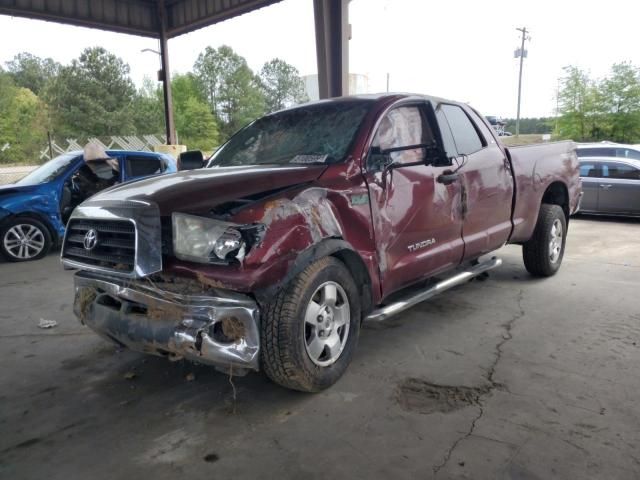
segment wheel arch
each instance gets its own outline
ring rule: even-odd
[[[561,207],[565,215],[566,222],[568,223],[570,214],[569,195],[567,186],[562,181],[554,181],[546,188],[541,200],[541,204],[554,204]]]
[[[300,253],[283,278],[275,284],[256,292],[255,296],[260,303],[266,303],[296,276],[317,260],[328,256],[332,256],[343,262],[352,273],[360,294],[361,308],[363,316],[373,308],[372,279],[364,261],[350,243],[341,238],[325,238]]]

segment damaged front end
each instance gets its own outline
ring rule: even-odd
[[[233,292],[210,289],[202,292],[181,288],[188,293],[177,293],[176,284],[160,285],[149,280],[130,280],[82,271],[75,274],[75,291],[74,312],[83,324],[87,325],[104,338],[135,351],[169,357],[176,360],[183,358],[214,366],[222,370],[228,370],[232,365],[235,373],[250,369],[259,370],[259,335],[258,326],[259,312],[257,304],[248,296]]]

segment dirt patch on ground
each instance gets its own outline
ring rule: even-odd
[[[487,394],[490,390],[490,386],[482,387],[448,386],[434,384],[421,379],[413,378],[408,378],[401,382],[396,389],[395,393],[397,402],[404,410],[424,414],[428,414],[436,412],[446,413],[472,405],[478,405],[481,396]]]

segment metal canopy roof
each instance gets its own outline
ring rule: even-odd
[[[170,38],[276,3],[282,0],[0,0],[0,14],[52,21],[137,35],[157,38],[161,38],[162,14],[166,19],[166,37]]]

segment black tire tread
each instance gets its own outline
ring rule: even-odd
[[[522,245],[523,259],[525,267],[530,274],[540,277],[548,277],[554,275],[557,271],[562,260],[562,256],[559,260],[558,267],[553,267],[549,262],[547,249],[547,236],[552,224],[556,218],[564,218],[564,212],[560,206],[553,204],[542,204],[540,210],[534,232],[531,238]],[[566,220],[563,224],[563,242],[566,241]],[[562,254],[564,253],[564,242]]]
[[[303,369],[298,367],[298,361],[291,346],[297,339],[292,337],[291,329],[286,327],[288,323],[296,321],[296,313],[298,309],[298,303],[317,274],[332,264],[337,264],[346,270],[344,264],[334,257],[325,257],[316,261],[299,274],[268,303],[265,307],[260,326],[261,346],[261,366],[268,377],[276,383],[287,388],[307,392],[317,392],[329,386],[319,384],[317,380]]]

